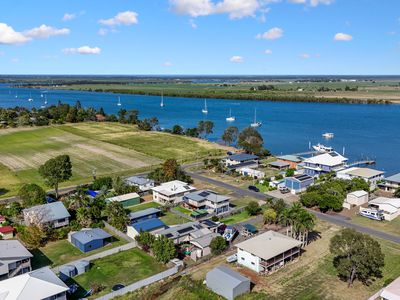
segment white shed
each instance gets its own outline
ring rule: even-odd
[[[350,209],[352,205],[359,206],[360,206],[368,202],[369,198],[369,193],[363,190],[358,190],[360,191],[357,191],[347,194],[347,196],[343,205],[344,208]]]
[[[394,219],[400,215],[400,198],[393,198],[379,197],[369,202],[369,206],[377,209],[382,211],[384,218],[386,221],[390,221]]]

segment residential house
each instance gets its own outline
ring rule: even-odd
[[[241,154],[234,154],[229,156],[224,159],[224,163],[227,168],[231,171],[236,171],[241,168],[245,167],[250,168],[257,168],[259,164],[259,157],[255,155],[243,153],[239,153]]]
[[[130,193],[117,196],[108,198],[105,200],[108,202],[117,202],[121,203],[123,207],[127,207],[135,205],[140,204],[140,197],[137,193],[133,192],[134,193]]]
[[[249,279],[227,267],[221,265],[208,272],[206,276],[206,283],[207,287],[215,293],[229,300],[233,300],[237,297],[243,294],[250,292],[251,283]]]
[[[397,278],[385,287],[379,292],[379,299],[384,300],[399,300],[400,298],[400,277]]]
[[[0,240],[0,280],[9,278],[26,273],[31,271],[31,258],[34,256],[17,240]],[[1,294],[0,292],[0,300],[1,298]]]
[[[310,176],[318,176],[322,174],[339,171],[345,169],[348,159],[344,157],[338,153],[334,151],[322,154],[321,154],[305,159],[303,162],[304,173]]]
[[[47,225],[53,228],[57,228],[69,225],[69,221],[70,215],[62,202],[56,200],[56,202],[35,206],[23,210],[24,221],[27,226],[31,224],[36,224]]]
[[[276,161],[268,163],[268,166],[271,168],[279,170],[285,170],[290,168],[290,164],[289,162],[281,161],[277,160],[279,161]]]
[[[109,233],[99,228],[94,228],[92,229],[83,229],[80,231],[69,234],[69,241],[77,248],[83,252],[88,252],[102,247],[109,243],[112,237]]]
[[[211,250],[210,245],[212,240],[216,237],[221,236],[220,234],[213,232],[210,233],[205,235],[197,238],[191,239],[189,242],[191,246],[190,249],[190,256],[192,260],[196,261],[201,258],[203,257],[211,254]]]
[[[230,197],[219,194],[210,190],[200,190],[190,193],[186,194],[183,198],[184,205],[196,210],[206,210],[208,213],[218,215],[228,212],[230,207]]]
[[[384,190],[387,191],[394,193],[396,190],[400,188],[400,173],[393,175],[388,177],[384,179],[382,183],[379,184],[379,187]]]
[[[184,182],[177,180],[163,183],[159,186],[152,188],[153,196],[153,200],[163,205],[167,204],[171,205],[181,203],[183,196],[196,190],[196,188]]]
[[[381,211],[383,215],[385,220],[390,221],[394,220],[394,219],[400,215],[400,198],[393,198],[379,197],[377,198],[372,200],[368,202],[369,207],[371,207]]]
[[[314,178],[308,175],[304,174],[298,174],[300,175],[295,175],[291,177],[286,177],[284,182],[284,186],[288,188],[291,192],[291,193],[295,194],[303,192],[310,186],[314,184]]]
[[[1,239],[5,240],[12,239],[14,236],[14,228],[11,226],[7,225],[5,226],[0,226],[0,235]]]
[[[242,168],[237,169],[237,173],[238,171],[242,176],[251,177],[255,179],[261,179],[265,177],[265,172],[258,170],[246,167],[242,167]]]
[[[349,209],[352,207],[350,206],[360,206],[364,204],[368,203],[369,197],[369,196],[368,192],[361,190],[357,191],[355,191],[347,194],[347,196],[343,204],[343,207]]]
[[[67,300],[67,291],[70,289],[51,271],[49,267],[45,267],[28,273],[2,281],[0,281],[0,299],[5,300]]]
[[[150,208],[142,210],[136,212],[132,212],[128,214],[128,218],[130,219],[130,223],[132,224],[144,221],[145,220],[156,218],[160,217],[161,213],[161,210],[156,208]]]
[[[370,189],[372,190],[376,189],[378,182],[382,181],[384,178],[384,174],[385,172],[369,168],[352,167],[338,172],[337,171],[336,176],[337,178],[347,180],[351,180],[355,178],[363,179],[364,180],[370,184]]]
[[[282,234],[274,231],[268,231],[264,233],[237,244],[235,245],[237,249],[237,263],[259,273],[267,274],[282,267],[291,261],[300,256],[301,246],[301,242],[288,236]]]
[[[284,156],[279,156],[276,158],[280,159],[278,160],[284,162],[289,163],[289,168],[296,169],[297,169],[298,163],[299,165],[302,161],[302,160],[299,156],[293,155],[282,155]]]
[[[155,184],[154,180],[141,176],[133,176],[125,179],[125,181],[128,185],[137,187],[140,190],[138,191],[145,192],[150,191],[154,186],[155,188]]]
[[[190,240],[198,238],[211,233],[210,229],[205,228],[198,222],[190,222],[181,224],[169,227],[169,228],[159,231],[154,234],[157,236],[165,236],[170,239],[174,241],[175,244],[181,244],[185,242],[189,242]]]
[[[150,219],[145,219],[138,222],[133,223],[127,226],[127,235],[133,239],[142,232],[148,232],[154,234],[159,231],[166,229],[168,227],[164,222],[157,218],[148,218]]]

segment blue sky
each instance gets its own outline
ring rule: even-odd
[[[55,6],[55,0],[2,0],[0,14],[0,74],[249,74],[272,75],[313,74],[388,74],[400,74],[400,1],[396,0],[149,0],[59,0]]]

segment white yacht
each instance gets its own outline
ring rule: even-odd
[[[254,118],[254,122],[250,124],[252,125],[249,126],[254,127],[258,127],[262,126],[262,122],[261,121],[257,121],[256,113],[256,109],[255,108]]]
[[[326,146],[322,144],[318,143],[317,145],[313,145],[312,148],[316,151],[320,153],[328,153],[333,151],[334,149],[332,147]]]
[[[202,109],[202,113],[207,114],[208,114],[208,111],[206,99],[204,99],[204,108]]]
[[[323,132],[322,137],[323,137],[327,139],[330,139],[334,137],[334,133],[328,132],[324,133]]]
[[[28,99],[29,102],[32,102],[33,100],[32,95],[31,97],[31,92],[30,95]]]
[[[163,95],[163,91],[161,94],[161,100],[160,107],[164,107],[164,102]]]
[[[229,113],[229,117],[226,118],[226,121],[230,122],[234,122],[236,119],[233,115],[232,117],[231,110],[230,108]]]
[[[118,97],[118,101],[117,106],[121,106],[122,105],[120,99],[120,97]]]

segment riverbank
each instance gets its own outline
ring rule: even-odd
[[[71,84],[54,86],[40,85],[31,85],[32,88],[65,90],[123,94],[136,95],[163,96],[172,97],[203,98],[229,100],[243,100],[260,101],[283,102],[304,102],[327,103],[366,104],[393,104],[400,103],[400,98],[399,93],[377,90],[373,93],[361,90],[353,91],[344,91],[348,85],[340,85],[336,84],[334,89],[328,87],[329,91],[323,93],[318,91],[322,87],[303,83],[296,84],[296,88],[281,84],[277,84],[272,90],[264,90],[255,84],[245,83],[232,85],[200,84],[190,84],[186,83],[178,84],[131,84],[126,83],[122,84]],[[364,89],[368,87],[361,87]]]

